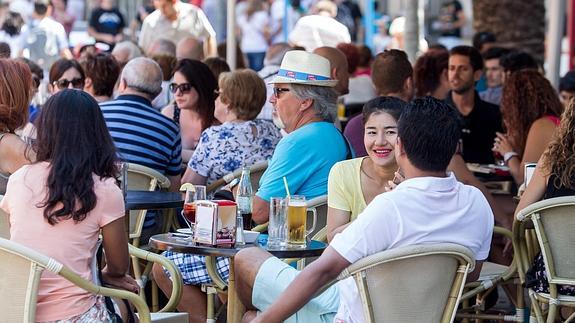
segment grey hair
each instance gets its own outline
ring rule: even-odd
[[[124,51],[126,51],[129,53],[128,57],[128,61],[129,61],[135,58],[143,56],[143,54],[139,47],[137,45],[130,41],[123,41],[115,45],[113,51],[112,49],[112,54]]]
[[[128,62],[122,71],[121,79],[125,81],[127,87],[147,95],[152,99],[156,97],[162,90],[161,85],[163,78],[163,73],[158,63],[151,59],[143,57],[138,57]]]
[[[318,117],[325,121],[334,122],[337,114],[337,99],[338,95],[334,88],[332,87],[317,86],[300,84],[290,84],[290,87],[296,97],[301,100],[308,99],[312,99],[313,103],[312,107],[315,111]]]

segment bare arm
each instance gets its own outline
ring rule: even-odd
[[[207,178],[198,174],[189,167],[187,167],[185,172],[182,178],[181,179],[181,184],[187,183],[191,183],[197,185],[205,185],[207,180]]]
[[[115,38],[114,36],[110,34],[100,33],[96,31],[93,27],[88,27],[88,34],[93,37],[98,41],[101,41],[109,43],[113,43],[115,42]]]
[[[315,261],[303,270],[297,277],[271,306],[265,311],[256,317],[253,322],[282,322],[296,312],[308,302],[312,299],[315,293],[326,284],[335,279],[350,263],[338,253],[332,247],[328,247],[318,260]]]
[[[128,242],[124,225],[124,218],[122,217],[106,225],[102,228],[103,244],[106,257],[106,266],[102,271],[102,278],[105,283],[112,286],[134,292],[138,292],[139,288],[135,280],[128,275],[129,263]]]
[[[329,207],[328,206],[327,217],[327,239],[329,244],[336,234],[343,231],[350,223],[350,219],[351,213],[348,211],[341,210]]]
[[[252,220],[258,224],[261,224],[269,221],[269,202],[266,201],[262,199],[256,195],[254,195],[252,205]]]
[[[210,36],[205,43],[206,48],[205,49],[205,53],[206,53],[205,57],[216,57],[217,55],[217,41],[215,37]]]
[[[170,186],[169,190],[173,192],[179,192],[179,189],[181,185],[181,177],[180,175],[177,175],[173,176],[168,176],[168,178],[170,181]]]
[[[0,171],[9,173],[13,173],[23,166],[30,163],[36,159],[34,151],[23,141],[17,136],[13,134],[6,134],[0,141],[0,162]]]

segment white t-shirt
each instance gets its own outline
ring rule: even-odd
[[[269,17],[266,11],[259,11],[252,14],[249,20],[246,14],[241,14],[238,18],[237,23],[241,30],[241,41],[240,45],[243,52],[246,53],[259,53],[266,52],[269,44],[264,36],[264,30],[268,27]]]
[[[271,6],[270,13],[271,17],[271,29],[273,33],[279,29],[281,30],[272,40],[272,44],[282,42],[287,42],[287,40],[284,36],[283,25],[283,20],[285,13],[285,0],[274,0]],[[288,5],[287,12],[287,35],[293,30],[294,26],[298,20],[302,15],[292,7]]]
[[[165,38],[170,40],[177,44],[182,39],[188,36],[192,36],[205,41],[207,38],[216,36],[215,32],[203,11],[199,8],[191,4],[185,3],[178,0],[175,4],[175,8],[177,12],[177,19],[173,21],[168,20],[158,8],[144,19],[139,37],[138,45],[145,51],[147,51],[152,42],[158,38]]]
[[[340,43],[351,43],[351,37],[348,28],[334,19],[330,17],[318,15],[310,15],[302,17],[298,20],[294,28],[289,35],[288,39],[291,44],[304,47],[308,51],[312,51],[319,47],[326,46],[335,47]]]
[[[431,177],[421,177],[409,179],[403,182],[392,191],[377,196],[348,228],[335,236],[330,246],[352,264],[365,257],[384,250],[417,244],[444,243],[453,243],[465,246],[471,250],[476,260],[484,260],[488,257],[494,222],[493,214],[490,207],[482,193],[474,187],[462,184],[452,174],[445,178]],[[336,318],[348,323],[364,322],[361,300],[354,281],[350,278],[338,284],[340,295],[340,304]]]
[[[364,103],[376,97],[376,90],[374,86],[370,76],[366,75],[360,75],[349,79],[349,93],[343,96],[344,104]]]

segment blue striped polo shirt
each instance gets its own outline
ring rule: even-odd
[[[168,176],[180,175],[182,162],[181,155],[181,140],[178,126],[170,119],[153,108],[150,101],[143,97],[135,95],[121,95],[115,100],[101,103],[100,107],[103,114],[109,131],[116,145],[122,160],[146,166]]]

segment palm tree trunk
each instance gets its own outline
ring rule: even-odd
[[[526,51],[535,57],[541,64],[544,60],[545,42],[545,0],[474,0],[473,4],[474,20],[473,24],[476,32],[487,31],[496,35],[499,45],[510,48],[514,48]]]

